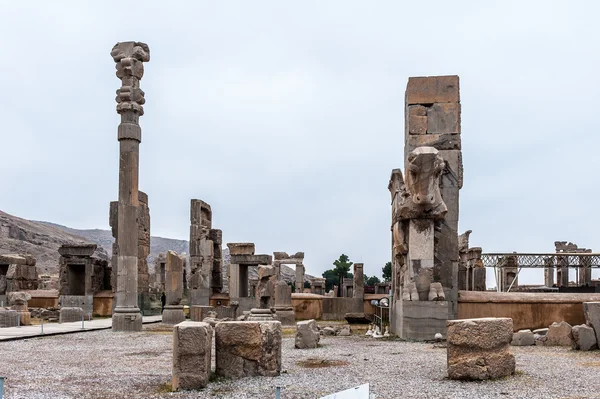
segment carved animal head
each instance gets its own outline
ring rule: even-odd
[[[413,203],[420,205],[434,205],[439,198],[439,179],[444,168],[445,164],[443,160],[436,149],[432,147],[418,147],[408,155],[407,176],[407,185],[412,195]]]

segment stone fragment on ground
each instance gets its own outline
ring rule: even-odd
[[[211,367],[211,350],[212,346],[213,328],[208,324],[203,322],[185,321],[174,326],[173,333],[173,355],[172,388],[175,390],[183,389],[187,390],[192,389],[198,389],[206,387],[210,379]]]
[[[311,319],[312,320],[301,321],[296,323],[297,327],[297,331],[295,341],[295,348],[300,349],[312,349],[317,348],[319,343],[320,337],[319,331],[315,320]]]
[[[513,334],[513,337],[511,343],[512,346],[530,346],[535,344],[535,337],[532,331],[528,329],[524,329],[517,332]]]
[[[583,307],[584,315],[586,320],[586,324],[594,329],[596,337],[597,342],[600,343],[600,302],[584,302]]]
[[[448,375],[450,379],[469,380],[482,380],[499,378],[515,374],[515,357],[510,351],[510,343],[513,337],[513,324],[511,318],[481,318],[479,319],[449,320],[447,324],[447,359]]]
[[[327,336],[334,336],[336,333],[334,328],[329,326],[322,328],[320,331],[322,335]]]
[[[570,324],[562,320],[560,323],[555,322],[550,326],[546,335],[546,340],[544,345],[551,346],[572,346],[572,337],[571,332],[572,328]]]
[[[277,321],[256,322],[252,321],[218,322],[215,328],[216,374],[228,378],[238,378],[250,376],[277,376],[281,373],[282,333],[281,323]]]
[[[588,351],[598,348],[597,343],[596,336],[593,328],[584,324],[582,325],[573,326],[571,332],[573,340],[572,341],[572,348],[576,350]]]

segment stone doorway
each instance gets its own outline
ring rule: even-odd
[[[67,264],[68,272],[68,283],[69,291],[66,295],[85,295],[85,265],[77,264]]]

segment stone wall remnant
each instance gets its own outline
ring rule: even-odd
[[[256,267],[260,265],[272,265],[272,256],[268,255],[255,255],[255,247],[253,243],[227,243],[230,253],[230,260],[228,276],[229,280],[229,295],[232,300],[239,300],[239,298],[246,298],[251,296],[248,290],[249,283],[248,276],[248,267]]]
[[[80,307],[62,307],[59,312],[59,323],[77,322],[81,322],[84,316],[84,310]]]
[[[200,389],[206,387],[209,381],[211,372],[211,357],[213,329],[208,323],[189,321],[184,321],[174,326],[173,333],[173,355],[172,386],[173,390],[185,389],[183,390]]]
[[[326,279],[324,278],[320,278],[316,277],[311,280],[311,293],[318,295],[325,295],[326,291]]]
[[[15,311],[19,314],[20,320],[20,325],[31,325],[31,315],[28,309],[28,302],[31,298],[31,296],[28,292],[18,291],[16,292],[10,292],[7,296],[8,302],[11,306],[11,310]]]
[[[289,255],[287,252],[273,252],[273,265],[276,270],[276,279],[280,279],[280,269],[282,264],[289,265],[295,265],[295,293],[303,293],[304,284],[305,268],[303,263],[304,259],[304,252],[297,252],[294,254]]]
[[[185,268],[186,259],[184,255],[179,255],[175,252],[170,250],[166,253],[165,287],[166,303],[163,312],[162,320],[164,324],[169,324],[174,325],[180,323],[185,320],[184,308],[182,303],[184,287],[183,286],[183,275]]]
[[[32,256],[28,255],[10,254],[2,254],[0,257],[0,295],[5,295],[9,292],[27,290],[37,290],[39,285],[38,275],[36,267],[36,259]]]
[[[363,263],[353,263],[354,270],[353,277],[353,298],[357,298],[364,299],[364,288],[365,284],[364,277],[364,267]]]
[[[513,326],[511,318],[482,318],[476,319],[448,320],[447,325],[447,359],[448,375],[450,379],[467,380],[484,380],[505,377],[515,373],[515,356],[510,352],[510,344],[513,337]]]
[[[599,347],[600,347],[600,302],[583,302],[583,310],[586,322],[586,324],[590,326],[594,329]]]
[[[254,376],[265,376],[272,377],[280,375],[281,369],[281,358],[282,330],[280,321],[255,322],[249,321],[219,322],[215,327],[216,369],[216,374],[228,378],[238,378]]]
[[[139,202],[138,213],[138,286],[138,305],[144,315],[149,315],[151,312],[150,295],[149,297],[150,285],[148,263],[147,259],[150,254],[151,237],[150,222],[150,211],[148,203],[148,195],[142,191],[138,191],[138,198]]]
[[[142,331],[142,317],[138,304],[138,279],[139,229],[137,220],[139,213],[139,146],[141,142],[141,129],[138,118],[144,114],[145,93],[139,86],[144,73],[143,63],[151,60],[148,44],[130,41],[117,43],[111,51],[111,55],[116,64],[116,75],[121,81],[121,87],[117,90],[116,109],[121,118],[118,130],[118,140],[120,145],[119,186],[119,193],[117,209],[117,249],[116,264],[112,266],[116,269],[116,294],[117,304],[112,317],[112,331]]]

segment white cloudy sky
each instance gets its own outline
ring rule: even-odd
[[[554,240],[568,240],[598,250],[598,181],[600,136],[596,119],[600,105],[599,3],[592,1],[544,1],[446,2],[265,1],[211,2],[108,1],[98,2],[5,2],[0,12],[0,34],[3,44],[0,59],[1,210],[23,218],[51,221],[77,228],[108,228],[108,202],[117,198],[118,152],[114,95],[119,85],[109,53],[115,42],[131,40],[148,42],[152,53],[142,84],[147,99],[142,124],[140,187],[149,194],[153,235],[184,239],[189,237],[189,199],[198,197],[212,204],[214,227],[223,229],[225,242],[254,241],[259,253],[306,251],[307,273],[320,274],[342,253],[365,263],[366,274],[376,274],[390,257],[390,209],[387,185],[391,168],[403,166],[403,95],[409,76],[459,74],[461,81],[462,121],[465,180],[461,195],[460,230],[472,229],[471,244],[492,251],[553,251]]]

